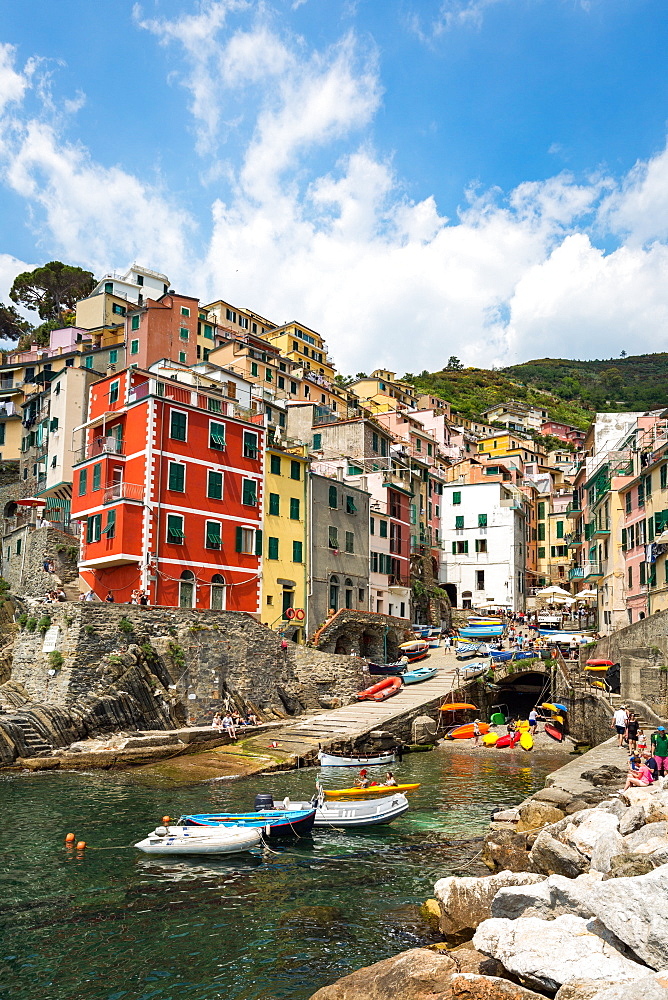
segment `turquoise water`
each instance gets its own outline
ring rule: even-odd
[[[0,774],[3,820],[0,837],[0,1000],[215,1000],[302,1000],[343,974],[419,943],[421,931],[405,907],[430,897],[435,879],[452,873],[477,873],[479,844],[465,842],[483,834],[493,805],[516,803],[544,782],[545,775],[568,759],[559,751],[525,753],[469,750],[447,747],[408,756],[394,769],[399,781],[420,781],[422,786],[411,798],[411,810],[392,825],[358,833],[314,832],[313,838],[252,857],[243,854],[226,860],[152,859],[130,847],[169,813],[251,809],[256,791],[272,791],[276,798],[310,796],[317,772],[311,769],[231,782],[167,785],[138,772]],[[64,835],[71,831],[90,845],[82,855],[63,846]],[[328,784],[348,784],[350,776],[330,778]]]

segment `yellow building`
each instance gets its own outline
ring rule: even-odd
[[[284,357],[302,367],[306,373],[310,372],[327,380],[335,378],[336,370],[329,359],[327,345],[319,334],[304,325],[293,321],[282,326],[265,332],[261,335],[263,339],[272,345]]]
[[[286,449],[274,445],[267,448],[265,464],[264,495],[264,553],[262,575],[262,621],[270,627],[285,633],[286,637],[302,643],[305,637],[305,618],[307,595],[308,488],[309,459],[307,445]],[[287,610],[294,609],[294,618]]]
[[[398,407],[417,408],[419,395],[409,383],[397,380],[394,372],[379,369],[374,371],[371,376],[359,379],[351,384],[350,388],[361,401],[373,413],[387,412],[394,410]]]
[[[546,451],[530,438],[522,438],[510,433],[500,431],[492,436],[482,438],[478,443],[478,453],[487,455],[491,458],[510,457],[516,457],[524,463],[529,462],[546,462]]]
[[[569,527],[567,516],[567,508],[571,493],[539,495],[536,505],[537,557],[536,571],[538,588],[554,585],[570,591],[569,573],[571,561]]]

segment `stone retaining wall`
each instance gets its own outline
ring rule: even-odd
[[[668,611],[662,611],[603,638],[587,649],[587,658],[605,658],[621,664],[621,693],[624,699],[633,699],[647,703],[658,715],[665,716],[668,712]]]

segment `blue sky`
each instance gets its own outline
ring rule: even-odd
[[[668,9],[664,0],[284,0],[261,4],[234,0],[145,0],[141,3],[26,0],[6,7],[0,31],[0,291],[3,298],[17,271],[56,257],[102,272],[122,269],[134,259],[167,273],[175,287],[208,301],[221,296],[280,322],[295,318],[324,333],[343,372],[386,366],[401,372],[439,368],[453,352],[469,364],[500,365],[542,356],[601,357],[668,349],[668,154],[666,150]]]

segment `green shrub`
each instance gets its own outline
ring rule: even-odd
[[[84,631],[87,636],[91,636],[94,632],[94,626],[91,624],[86,624],[83,628]]]
[[[51,626],[53,621],[49,615],[44,615],[37,624],[37,628],[43,636]]]
[[[21,630],[24,629],[28,620],[28,616],[26,613],[22,613],[22,614],[18,616],[16,620]]]
[[[177,666],[182,668],[185,664],[185,652],[181,646],[174,643],[169,643],[169,652],[173,662]]]
[[[146,660],[152,660],[157,658],[157,654],[155,650],[150,643],[145,643],[140,646],[141,651],[143,655]]]
[[[52,650],[48,655],[48,660],[51,667],[55,669],[60,669],[64,662],[64,658],[61,652],[57,650]]]
[[[26,630],[30,632],[35,632],[37,627],[38,621],[35,617],[28,617],[25,626]]]
[[[132,623],[125,617],[122,617],[118,624],[118,628],[120,632],[127,635],[133,632],[134,630]]]
[[[109,664],[113,666],[119,666],[123,664],[122,657],[117,654],[110,654],[107,659]]]

